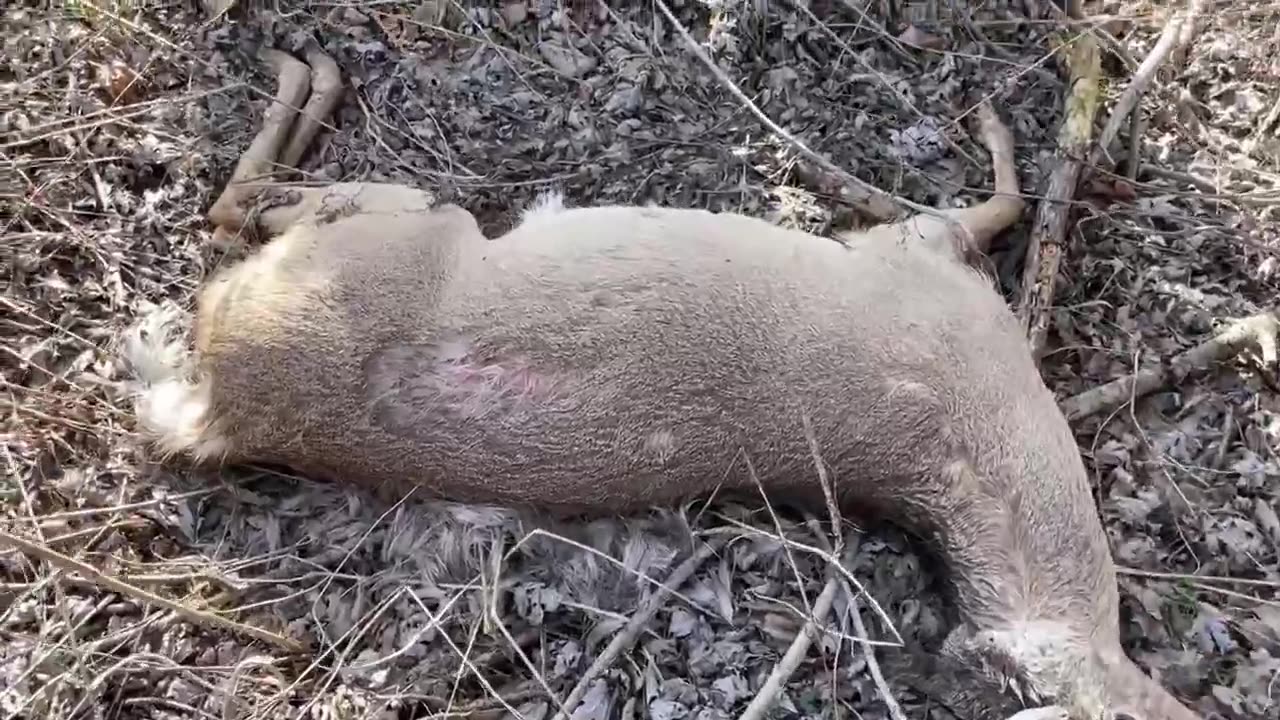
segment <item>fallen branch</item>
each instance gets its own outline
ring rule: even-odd
[[[1077,37],[1067,60],[1070,76],[1070,93],[1066,100],[1056,159],[1057,164],[1050,177],[1048,186],[1039,205],[1027,249],[1018,316],[1029,338],[1033,356],[1038,359],[1043,352],[1050,320],[1049,313],[1054,294],[1056,278],[1076,188],[1091,141],[1095,114],[1099,103],[1100,55],[1096,41],[1090,33]]]
[[[613,637],[609,644],[596,658],[575,685],[563,703],[562,708],[553,720],[562,720],[569,717],[590,688],[593,681],[613,664],[619,656],[634,645],[639,635],[653,617],[666,603],[673,590],[682,586],[703,563],[727,543],[727,537],[713,539],[703,545],[671,573],[666,582],[656,590],[632,616],[624,628]]]
[[[814,603],[811,616],[794,640],[782,659],[775,666],[763,685],[747,707],[739,716],[737,720],[761,720],[775,703],[785,684],[805,657],[812,642],[818,635],[818,624],[824,622],[831,609],[838,588],[840,575],[836,572],[831,572],[826,584]],[[857,543],[853,543],[841,561],[850,566]]]
[[[1252,343],[1259,347],[1264,368],[1271,370],[1277,366],[1277,338],[1280,334],[1280,307],[1270,311],[1236,321],[1226,330],[1209,340],[1176,356],[1158,367],[1139,371],[1094,388],[1062,401],[1059,406],[1069,421],[1116,409],[1129,401],[1152,393],[1162,388],[1178,384],[1190,376],[1209,369],[1212,364],[1233,358]]]
[[[1170,55],[1179,56],[1193,34],[1187,30],[1195,27],[1194,21],[1201,11],[1204,0],[1189,0],[1186,10],[1175,15],[1166,25],[1156,44],[1135,71],[1128,85],[1117,100],[1108,120],[1098,137],[1098,141],[1090,156],[1090,165],[1112,167],[1115,163],[1110,150],[1121,128],[1132,113],[1137,113],[1137,107],[1146,89],[1151,83],[1159,69]]]
[[[662,0],[655,0],[655,5],[671,24],[697,58],[738,101],[772,132],[794,147],[824,171],[840,179],[848,189],[848,193],[842,193],[842,199],[855,205],[862,212],[878,221],[888,220],[902,214],[899,208],[903,207],[952,222],[950,218],[937,209],[922,205],[906,199],[888,194],[871,184],[858,178],[815,151],[775,122],[756,105],[724,72],[689,33]]]
[[[83,577],[98,586],[173,612],[182,618],[196,625],[228,631],[273,645],[291,653],[301,653],[306,650],[300,643],[263,629],[233,621],[212,613],[188,607],[174,601],[107,575],[87,564],[32,541],[0,531],[0,544],[10,545],[27,554],[46,561],[58,567],[78,573]]]

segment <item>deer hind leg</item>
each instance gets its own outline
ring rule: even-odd
[[[271,170],[288,138],[289,131],[298,109],[309,96],[311,81],[311,68],[284,52],[268,48],[260,52],[260,58],[273,69],[277,78],[277,93],[264,114],[263,125],[239,160],[226,187],[207,213],[207,217],[215,227],[214,243],[225,245],[246,225],[247,205],[262,188],[245,184],[267,173]]]
[[[294,169],[321,128],[341,103],[343,92],[341,71],[336,62],[319,48],[313,40],[307,43],[305,53],[310,72],[310,94],[289,134],[287,142],[279,152],[278,165],[287,171]],[[304,218],[316,214],[323,206],[329,187],[271,188],[269,201],[256,219],[258,225],[270,235],[278,234]]]
[[[978,106],[979,137],[991,155],[994,179],[994,194],[986,201],[974,207],[945,211],[948,216],[960,222],[969,233],[971,245],[969,252],[986,254],[994,237],[1015,223],[1020,217],[1026,205],[1021,195],[1014,155],[1014,143],[1011,131],[1000,119],[990,104],[985,101]]]
[[[318,206],[324,188],[296,188],[280,194],[280,188],[268,182],[250,183],[278,169],[293,170],[321,128],[340,103],[343,92],[341,72],[336,62],[311,41],[307,46],[305,63],[282,51],[268,48],[260,52],[260,59],[272,68],[277,78],[277,93],[264,115],[263,125],[239,161],[226,188],[208,212],[208,219],[215,225],[214,242],[227,247],[243,231],[252,231],[249,206],[265,195],[274,195],[277,202],[266,223],[268,232],[278,232]]]
[[[1012,133],[987,102],[978,106],[979,137],[992,156],[995,194],[984,202],[972,208],[942,210],[935,214],[918,214],[894,225],[881,226],[865,234],[845,233],[844,238],[851,242],[880,241],[896,239],[923,245],[939,252],[953,255],[962,262],[975,265],[988,253],[992,239],[1019,219],[1025,204],[1021,197],[1015,162]]]

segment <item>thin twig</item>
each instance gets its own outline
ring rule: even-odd
[[[1275,588],[1280,588],[1280,580],[1253,579],[1224,576],[1201,575],[1150,571],[1135,568],[1123,567],[1116,567],[1117,574],[1155,579],[1196,581],[1204,583],[1214,582],[1228,584]]]
[[[813,462],[826,502],[836,547],[841,549],[844,545],[843,530],[835,492],[829,478],[825,464],[821,457],[820,450],[808,413],[801,413],[802,424],[810,449]]]
[[[593,681],[613,664],[621,654],[629,650],[652,618],[666,604],[671,592],[666,588],[677,588],[683,585],[706,560],[719,551],[728,541],[728,537],[712,538],[704,544],[671,573],[664,585],[651,594],[586,670],[564,701],[561,711],[555,716],[554,720],[562,720],[570,715],[589,689]]]
[[[662,0],[655,0],[655,5],[681,36],[694,54],[729,92],[766,127],[820,166],[866,193],[860,204],[863,211],[879,220],[886,220],[900,214],[895,205],[938,217],[950,223],[956,223],[953,219],[936,209],[916,203],[908,199],[889,194],[858,178],[813,150],[770,118],[732,81],[706,53]]]
[[[0,531],[0,542],[14,546],[26,553],[46,561],[60,568],[77,572],[87,579],[102,587],[159,607],[172,611],[193,624],[229,631],[274,645],[292,653],[303,653],[305,649],[300,643],[260,628],[230,620],[211,613],[187,607],[177,602],[109,576],[87,564],[31,541]]]

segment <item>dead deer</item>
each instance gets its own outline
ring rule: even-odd
[[[768,493],[773,500],[824,507],[810,452],[818,446],[841,506],[863,518],[889,520],[927,539],[944,560],[962,623],[948,638],[947,650],[1017,691],[1029,703],[1061,706],[1063,716],[1092,720],[1123,712],[1138,720],[1193,720],[1198,718],[1126,656],[1120,644],[1115,569],[1073,435],[1038,372],[1021,329],[991,280],[964,260],[1018,220],[1022,210],[1010,132],[988,106],[980,112],[980,135],[992,155],[996,195],[977,206],[841,234],[842,243],[728,212],[625,206],[566,208],[555,197],[527,211],[515,228],[490,241],[465,209],[438,202],[428,189],[359,182],[250,192],[239,182],[281,157],[295,163],[335,101],[340,79],[334,62],[313,50],[310,68],[286,54],[268,51],[280,82],[278,100],[211,216],[222,231],[262,231],[273,240],[208,281],[198,295],[192,357],[181,360],[181,340],[135,330],[127,348],[141,383],[136,405],[141,429],[161,451],[212,463],[273,462],[319,477],[402,491],[410,487],[453,501],[528,506],[549,512],[614,513],[719,493]],[[309,82],[317,90],[295,129],[292,124]],[[252,218],[245,205],[264,196],[268,205]]]

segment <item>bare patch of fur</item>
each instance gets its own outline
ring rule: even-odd
[[[134,376],[125,385],[132,398],[141,433],[166,456],[186,453],[199,461],[226,456],[230,444],[213,426],[210,416],[211,393],[208,384],[191,380],[190,355],[185,342],[191,315],[170,301],[145,309],[122,337],[122,354]]]

